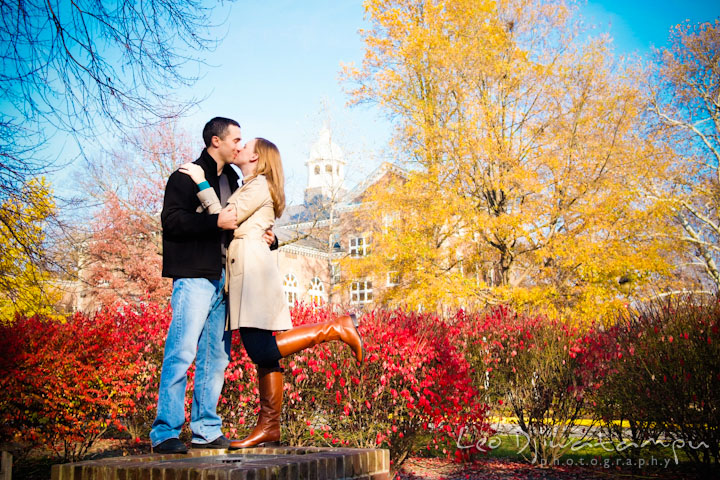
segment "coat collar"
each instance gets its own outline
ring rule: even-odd
[[[242,179],[242,181],[240,183],[239,188],[241,188],[241,189],[245,187],[249,184],[253,182],[260,176],[263,176],[261,175],[251,176],[248,180]]]
[[[203,149],[203,150],[197,163],[205,170],[206,176],[210,175],[215,178],[219,177],[218,176],[217,171],[217,163],[213,157],[208,153],[207,149]]]

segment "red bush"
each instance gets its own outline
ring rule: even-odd
[[[283,413],[283,435],[287,442],[338,446],[389,447],[396,466],[411,452],[420,433],[427,434],[432,448],[453,455],[459,435],[470,428],[484,436],[490,433],[485,419],[486,407],[472,383],[471,369],[464,355],[466,344],[459,328],[432,315],[379,310],[363,316],[360,329],[365,339],[366,361],[359,366],[346,346],[339,342],[321,345],[285,360],[285,407]],[[131,431],[132,436],[146,435],[155,413],[164,342],[171,315],[169,310],[152,305],[103,311],[92,317],[76,315],[64,323],[48,322],[37,318],[19,319],[15,325],[2,328],[0,344],[5,354],[0,363],[0,406],[2,410],[0,433],[4,440],[19,440],[30,446],[46,444],[67,458],[79,458],[110,425]],[[256,372],[235,333],[233,340],[233,359],[226,371],[226,381],[219,408],[228,436],[241,438],[254,423],[257,406]],[[291,310],[295,325],[324,321],[334,315],[329,310],[299,306]],[[187,398],[189,416],[194,369],[190,369]]]
[[[597,329],[585,336],[577,354],[581,364],[585,383],[591,387],[594,414],[603,422],[603,435],[623,444],[617,453],[634,457],[663,439],[685,448],[684,453],[698,463],[720,464],[720,305],[715,297],[687,297],[658,301],[644,305],[639,312],[630,312],[609,329]],[[612,421],[625,421],[629,428],[625,428],[619,423]]]
[[[30,448],[37,445],[47,446],[63,459],[74,459],[82,457],[97,439],[111,426],[124,430],[120,419],[134,414],[145,395],[146,381],[142,381],[144,365],[142,361],[146,348],[152,348],[156,337],[152,330],[162,329],[163,325],[150,325],[154,318],[141,314],[133,314],[128,309],[121,311],[106,310],[94,316],[74,315],[65,322],[48,321],[37,317],[19,318],[14,325],[0,327],[0,348],[4,353],[0,361],[0,434],[3,440],[14,440]]]
[[[488,435],[490,429],[485,419],[486,407],[472,383],[470,367],[464,356],[465,341],[460,335],[460,329],[434,315],[382,310],[376,310],[362,317],[360,331],[365,341],[366,361],[359,366],[348,348],[339,342],[321,345],[293,357],[287,362],[286,381],[287,407],[284,412],[286,432],[289,441],[326,445],[362,447],[389,447],[395,468],[412,452],[419,435],[423,432],[430,433],[430,447],[452,456],[461,432],[470,428],[483,435]],[[294,324],[301,324],[327,320],[331,312],[300,306],[293,310]]]
[[[574,424],[583,415],[585,406],[584,387],[577,374],[578,364],[575,353],[578,337],[576,329],[544,316],[529,316],[516,313],[504,306],[498,306],[484,314],[469,315],[459,312],[457,318],[464,327],[464,336],[469,340],[468,356],[475,367],[475,381],[478,386],[483,386],[489,402],[510,410],[518,419],[518,425],[527,437],[529,450],[535,460],[551,464],[570,448]]]

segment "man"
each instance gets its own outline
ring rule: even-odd
[[[166,341],[159,391],[157,414],[150,435],[153,451],[160,453],[187,453],[187,446],[178,439],[185,419],[184,403],[188,369],[194,360],[196,364],[193,399],[191,413],[192,446],[196,448],[227,448],[231,442],[221,432],[222,421],[217,413],[217,405],[224,381],[224,371],[230,360],[231,333],[225,330],[226,314],[224,292],[224,279],[225,251],[231,236],[227,231],[236,228],[236,216],[234,210],[226,210],[214,215],[205,213],[197,196],[198,188],[189,176],[176,171],[170,177],[167,183],[161,217],[163,232],[163,276],[173,278],[171,303],[173,314]],[[232,119],[217,117],[205,124],[203,137],[206,147],[195,163],[203,168],[207,182],[214,188],[224,207],[229,196],[238,187],[238,174],[229,166],[241,148],[241,126]],[[269,231],[265,239],[276,248],[274,235]]]

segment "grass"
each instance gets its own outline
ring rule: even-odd
[[[495,424],[509,424],[518,425],[518,417],[512,416],[492,416],[487,418],[490,423]],[[587,427],[598,426],[598,422],[592,419],[588,418],[579,418],[572,423],[576,426],[583,426]],[[621,421],[613,420],[611,424],[615,425],[619,425],[623,428],[630,428],[630,423],[626,420]]]

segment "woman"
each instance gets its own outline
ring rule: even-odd
[[[261,408],[256,426],[246,439],[231,442],[231,449],[277,444],[280,438],[280,417],[282,405],[283,377],[279,359],[317,344],[333,340],[341,340],[351,347],[358,361],[363,361],[362,340],[357,329],[357,323],[354,316],[344,316],[332,321],[292,328],[289,312],[282,289],[280,274],[262,235],[284,211],[284,178],[280,154],[274,143],[260,137],[248,142],[233,162],[243,172],[243,184],[228,199],[227,209],[236,209],[237,227],[227,251],[226,276],[226,289],[228,293],[228,330],[239,330],[245,348],[252,361],[256,364]],[[221,207],[217,195],[205,180],[203,169],[191,162],[181,166],[180,171],[191,176],[200,189],[197,196],[210,213],[220,213]],[[282,331],[274,336],[273,331]]]

